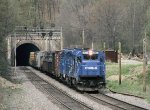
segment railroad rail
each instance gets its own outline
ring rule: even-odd
[[[91,94],[85,93],[86,97],[87,97],[97,102],[97,103],[101,103],[101,104],[109,107],[113,109],[114,110],[148,110],[148,109],[137,106],[123,101],[117,99],[109,96],[105,94],[100,93],[98,94]]]
[[[90,107],[82,102],[79,101],[69,96],[69,95],[58,88],[44,80],[35,74],[29,69],[25,67],[20,67],[21,70],[24,70],[24,72],[27,77],[35,86],[37,88],[43,92],[45,92],[48,96],[53,98],[54,99],[63,106],[65,110],[92,110],[94,109]]]
[[[127,93],[118,92],[114,91],[109,88],[106,87],[106,89],[108,89],[111,93],[124,95],[128,96],[132,96],[137,98],[144,99],[144,97],[139,96]]]

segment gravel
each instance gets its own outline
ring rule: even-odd
[[[54,79],[51,78],[46,76],[46,75],[36,70],[31,68],[32,67],[27,67],[33,72],[48,82],[52,84],[68,94],[72,97],[88,105],[94,109],[95,110],[111,110],[111,109],[103,105],[99,104],[98,103],[94,101],[89,99],[81,94],[72,89],[71,89],[65,85],[60,83]]]
[[[109,110],[111,109],[107,107],[97,103],[91,100],[79,93],[74,90],[71,89],[66,86],[67,85],[62,84],[55,80],[49,77],[48,77],[44,74],[36,70],[31,68],[32,67],[27,67],[30,69],[39,76],[45,80],[59,88],[67,93],[72,97],[76,98],[76,99],[81,101],[87,104],[92,107],[94,108],[92,109],[99,110]],[[107,93],[107,95],[118,99],[121,100],[122,100],[129,103],[134,104],[141,107],[145,108],[150,109],[150,104],[143,99],[138,98],[136,97],[123,95],[114,93]]]
[[[60,110],[60,108],[59,108],[50,101],[45,94],[44,94],[37,89],[35,87],[23,73],[24,72],[20,70],[16,72],[17,79],[20,78],[22,79],[19,79],[22,83],[21,91],[16,93],[16,92],[12,94],[11,95],[8,100],[9,100],[10,104],[8,109],[7,107],[7,110]]]
[[[115,98],[126,102],[131,104],[136,105],[141,107],[146,108],[150,110],[150,104],[143,99],[137,98],[137,97],[122,95],[123,94],[118,94],[114,93],[116,94],[112,93],[107,93],[107,95]]]

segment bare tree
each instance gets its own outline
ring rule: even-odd
[[[100,2],[99,1],[99,5],[97,9],[97,12],[99,12],[96,17],[97,17],[97,20],[99,27],[97,26],[99,30],[101,36],[101,40],[103,36],[103,38],[107,43],[108,44],[108,48],[116,49],[114,48],[116,48],[115,44],[116,46],[116,41],[119,34],[118,34],[120,30],[120,26],[122,25],[122,20],[121,22],[122,16],[122,10],[120,6],[121,6],[119,2],[117,1],[119,0],[111,2],[111,0],[104,0]]]

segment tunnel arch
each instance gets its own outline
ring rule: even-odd
[[[24,44],[32,44],[39,48],[41,51],[42,49],[43,48],[39,45],[40,44],[36,42],[31,40],[29,41],[30,40],[26,40],[24,41],[21,40],[17,42],[16,47],[18,47]]]
[[[16,51],[16,65],[19,66],[28,66],[29,64],[29,58],[30,52],[40,51],[40,49],[35,45],[31,43],[23,43],[25,44],[20,44],[22,45],[17,46]]]

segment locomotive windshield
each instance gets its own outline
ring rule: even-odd
[[[97,60],[98,58],[98,54],[93,54],[91,55],[87,54],[83,54],[83,58],[86,60]]]

